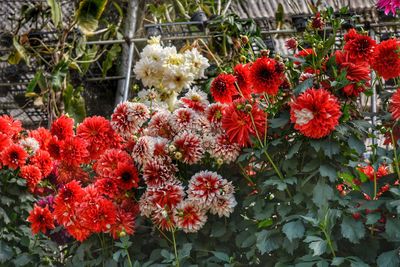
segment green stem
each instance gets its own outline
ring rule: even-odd
[[[333,256],[333,257],[337,257],[336,256],[332,243],[332,242],[330,237],[324,228],[321,227],[321,231],[322,230],[324,234],[329,247],[331,252]]]
[[[275,172],[283,182],[284,180],[284,178],[278,167],[276,165],[273,160],[270,156],[266,150],[264,145],[262,141],[261,140],[260,136],[256,127],[254,119],[250,111],[250,116],[254,129],[256,133],[257,138],[263,150],[264,155],[268,158],[267,159],[272,166]],[[286,192],[287,192],[289,197],[290,197],[291,199],[292,195],[288,189],[289,188],[286,188]]]
[[[374,198],[372,199],[376,200],[377,198],[377,180],[376,171],[374,171]]]
[[[130,267],[134,266],[132,264],[132,262],[130,258],[129,252],[127,248],[125,248],[125,249],[127,256],[129,267]]]
[[[395,162],[395,168],[398,178],[399,180],[400,178],[400,172],[398,159],[396,145],[395,139],[393,133],[393,129],[390,129],[390,133],[393,147],[394,158]]]
[[[174,249],[175,257],[176,267],[180,267],[180,264],[178,256],[177,247],[175,237],[175,228],[172,232],[172,237]]]

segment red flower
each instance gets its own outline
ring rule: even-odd
[[[221,123],[222,119],[223,111],[225,107],[225,105],[218,103],[211,103],[207,108],[205,112],[208,120],[210,123],[219,124]]]
[[[188,164],[194,164],[200,161],[203,155],[204,151],[202,147],[201,141],[200,137],[195,134],[188,132],[182,132],[181,134],[177,135],[174,139],[173,143],[177,149],[176,155],[178,160],[180,160],[185,163]],[[181,153],[178,159],[177,153]]]
[[[311,27],[315,29],[322,29],[324,27],[325,23],[322,18],[320,12],[317,12],[311,23]]]
[[[14,170],[25,165],[26,159],[28,158],[28,154],[21,146],[14,144],[12,144],[3,150],[0,156],[2,164]]]
[[[59,140],[58,139],[56,136],[52,137],[47,145],[47,149],[51,157],[56,160],[60,160],[61,158],[61,150],[63,145],[63,141]]]
[[[116,220],[116,208],[112,201],[109,200],[102,197],[94,197],[88,194],[79,205],[78,212],[81,225],[86,228],[96,233],[109,231]]]
[[[12,144],[12,141],[9,136],[3,133],[0,133],[0,147],[2,150],[6,148]]]
[[[174,219],[178,227],[182,229],[186,233],[191,233],[199,231],[203,227],[207,220],[206,212],[199,207],[197,203],[186,201],[180,204],[176,209],[174,213]]]
[[[103,117],[99,116],[94,116],[85,119],[77,128],[77,135],[88,143],[88,150],[90,154],[91,159],[96,159],[109,147],[112,142],[114,132],[111,127],[110,122]]]
[[[393,94],[390,101],[389,111],[391,112],[392,116],[393,119],[398,120],[400,119],[400,89],[397,89],[395,93],[393,93]]]
[[[88,238],[90,236],[91,232],[90,230],[85,228],[78,222],[66,226],[66,228],[69,234],[77,240],[81,242],[82,242]]]
[[[155,187],[160,186],[165,183],[171,182],[175,179],[175,175],[178,170],[171,160],[167,160],[159,157],[157,157],[145,163],[143,170],[143,177],[148,187]]]
[[[110,198],[113,198],[119,194],[119,189],[117,184],[114,179],[106,178],[98,178],[100,179],[96,179],[96,181],[94,185],[97,190],[99,193],[100,194],[106,196]]]
[[[22,167],[21,167],[20,171],[19,176],[27,181],[27,185],[30,191],[33,192],[34,192],[35,188],[42,178],[42,174],[40,170],[37,166],[31,165],[27,165]]]
[[[212,95],[215,100],[221,103],[228,103],[232,102],[233,95],[234,96],[238,94],[238,93],[235,86],[236,79],[233,75],[229,74],[221,73],[212,81],[210,91]]]
[[[89,179],[89,174],[82,169],[79,165],[72,165],[68,163],[64,162],[61,162],[58,166],[58,171],[57,182],[60,183],[67,183],[73,180],[78,180],[84,182],[88,181]]]
[[[208,171],[202,171],[193,175],[189,182],[189,186],[188,193],[189,198],[201,205],[206,207],[211,205],[215,199],[220,193],[223,184],[223,180],[221,176],[214,172]]]
[[[40,170],[43,176],[43,177],[47,177],[51,172],[53,168],[53,162],[50,156],[49,152],[39,149],[35,154],[30,160],[30,164],[37,166]]]
[[[258,109],[257,103],[250,104],[246,104],[247,102],[240,99],[235,101],[228,107],[224,111],[222,122],[222,127],[226,132],[231,142],[236,143],[242,146],[250,145],[250,137],[252,136],[257,137],[257,135],[262,139],[266,133],[266,115],[259,107]],[[254,126],[251,117],[252,116],[254,120],[255,128]]]
[[[64,141],[61,147],[60,156],[61,156],[61,160],[69,165],[79,165],[88,161],[89,157],[89,153],[87,149],[87,143],[82,139],[78,137],[69,137],[64,140]]]
[[[49,143],[52,138],[50,131],[42,127],[37,128],[37,129],[29,131],[28,136],[34,138],[39,142],[41,150],[47,150],[47,147]]]
[[[304,135],[311,138],[318,139],[329,135],[339,123],[339,119],[341,115],[340,105],[336,97],[324,89],[308,89],[291,103],[291,121],[295,124],[294,128],[299,131]]]
[[[358,96],[361,91],[362,93],[365,89],[363,85],[360,85],[360,83],[368,83],[370,79],[370,71],[369,66],[366,62],[362,61],[356,62],[350,59],[349,53],[338,51],[335,54],[336,63],[337,63],[340,70],[346,70],[346,78],[351,83],[343,88],[344,93],[348,96]]]
[[[73,221],[75,213],[75,207],[76,203],[80,201],[84,197],[85,193],[80,184],[80,183],[75,180],[73,180],[60,188],[57,196],[54,201],[54,216],[57,221],[64,226],[71,225]]]
[[[236,78],[238,86],[239,87],[241,92],[245,98],[249,98],[251,96],[252,90],[252,86],[250,82],[250,69],[248,65],[237,64],[234,68],[234,74]]]
[[[261,57],[256,60],[252,65],[250,69],[250,81],[253,86],[254,93],[262,93],[266,92],[269,95],[276,95],[278,92],[279,86],[283,83],[284,79],[284,68],[282,64],[273,59],[265,57]]]
[[[14,120],[11,116],[6,115],[2,115],[1,117],[0,115],[0,133],[6,134],[7,136],[11,138],[15,136],[21,131],[22,131],[22,125],[20,121],[18,121]]]
[[[110,232],[114,239],[118,239],[126,235],[133,235],[135,231],[135,220],[136,214],[130,212],[126,212],[124,209],[118,208],[117,210],[115,223],[111,226]]]
[[[36,234],[40,232],[45,233],[49,230],[51,230],[55,228],[54,223],[54,221],[51,213],[48,207],[43,208],[37,205],[35,205],[33,210],[31,211],[29,217],[26,219],[32,224],[31,227],[33,234]]]
[[[368,165],[366,166],[360,166],[357,168],[358,170],[366,175],[370,181],[374,181],[374,176],[376,176],[376,179],[379,179],[383,177],[384,176],[388,175],[388,170],[386,166],[382,165],[378,167],[378,171],[375,172],[374,168],[372,166]]]
[[[303,49],[294,55],[294,57],[298,58],[305,59],[316,56],[316,55],[315,51],[311,48],[306,48],[308,49]],[[294,61],[294,64],[299,65],[302,63],[299,61]]]
[[[378,73],[378,75],[382,77],[386,80],[400,76],[400,56],[399,52],[400,48],[399,42],[395,39],[389,39],[391,40],[384,41],[377,45],[371,64],[372,68]]]
[[[148,188],[147,192],[147,196],[150,201],[154,207],[158,207],[171,209],[175,207],[183,200],[184,194],[183,187],[179,184],[175,184],[169,183],[171,184],[165,184],[159,187],[154,187]]]
[[[293,50],[294,52],[297,49],[298,43],[296,39],[295,38],[291,38],[289,39],[285,42],[285,45],[288,50],[289,49]]]
[[[118,163],[118,166],[115,172],[116,177],[118,182],[118,186],[122,189],[125,190],[129,190],[133,188],[137,188],[138,186],[139,179],[138,174],[138,172],[136,168],[132,163],[126,162],[120,162],[122,163]]]
[[[101,155],[97,162],[95,164],[93,168],[99,176],[109,178],[116,178],[116,172],[118,165],[118,163],[131,163],[132,161],[131,157],[124,151],[117,149],[110,149],[105,152],[105,153]]]
[[[52,123],[51,130],[51,134],[56,136],[59,140],[63,140],[74,135],[73,127],[74,125],[74,120],[64,115],[62,115]]]
[[[348,33],[344,36],[346,43],[344,46],[344,50],[348,52],[350,60],[354,62],[354,61],[358,62],[362,61],[369,62],[373,55],[376,44],[376,41],[366,35],[358,34],[355,29],[350,29]]]

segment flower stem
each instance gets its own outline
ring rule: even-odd
[[[321,227],[321,231],[322,230],[324,234],[329,247],[331,252],[333,256],[333,257],[337,257],[336,256],[332,243],[332,242],[330,237],[324,228]]]
[[[180,267],[180,264],[178,256],[177,247],[175,237],[175,228],[172,232],[172,236],[173,244],[174,248],[175,258],[176,267]]]
[[[273,160],[270,156],[266,150],[264,145],[261,139],[257,129],[256,126],[252,113],[250,111],[250,116],[254,129],[256,133],[257,138],[263,150],[263,152],[267,158],[267,159],[272,166],[275,172],[282,181],[284,181],[284,178],[278,167],[276,165]],[[289,197],[290,197],[291,199],[292,195],[286,186],[286,192],[287,192]]]
[[[132,262],[130,258],[129,252],[127,248],[125,248],[127,256],[128,262],[129,267],[133,267]]]
[[[393,132],[393,129],[390,129],[390,133],[393,147],[394,158],[395,162],[395,168],[398,178],[399,180],[400,178],[400,172],[398,158],[397,153],[396,144]]]

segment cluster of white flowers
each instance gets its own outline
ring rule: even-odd
[[[182,53],[178,52],[176,48],[172,46],[164,47],[160,44],[160,39],[155,37],[149,41],[147,46],[143,50],[140,55],[140,59],[135,66],[134,71],[138,79],[141,80],[144,86],[150,88],[154,88],[165,94],[180,93],[185,88],[189,88],[195,80],[204,78],[204,71],[209,65],[207,58],[201,55],[199,51],[195,48],[187,50]]]

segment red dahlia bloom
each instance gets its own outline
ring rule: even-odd
[[[343,88],[344,93],[348,96],[358,96],[360,92],[363,92],[365,88],[362,84],[361,86],[360,83],[368,83],[370,79],[370,71],[369,66],[366,62],[362,61],[356,62],[351,60],[349,54],[349,53],[338,51],[335,54],[336,62],[340,70],[346,71],[346,76],[347,80],[351,83]]]
[[[311,23],[312,28],[317,29],[322,29],[324,27],[325,23],[322,17],[321,16],[320,12],[317,12]]]
[[[73,127],[74,125],[74,120],[64,115],[62,115],[52,123],[51,130],[51,134],[57,137],[59,140],[63,140],[74,135]]]
[[[84,182],[90,181],[89,180],[89,176],[88,172],[86,172],[78,165],[72,165],[68,163],[64,162],[61,162],[57,167],[57,174],[58,172],[57,181],[59,183],[67,183],[73,180],[78,180]]]
[[[266,133],[266,115],[259,107],[258,109],[257,103],[250,104],[242,99],[238,99],[232,103],[229,107],[225,108],[222,120],[222,127],[226,132],[231,142],[236,143],[242,146],[250,145],[250,137],[252,136],[257,137],[257,134],[262,139]],[[254,120],[255,128],[252,122],[251,115]]]
[[[233,95],[234,96],[238,94],[237,90],[235,86],[236,79],[233,75],[229,74],[221,73],[213,80],[211,84],[210,91],[212,95],[215,100],[221,103],[228,103],[232,102]]]
[[[125,190],[129,190],[133,188],[137,188],[138,186],[139,179],[138,174],[138,172],[136,168],[132,163],[126,162],[120,162],[122,163],[118,163],[118,166],[115,173],[118,183],[118,185],[121,189]]]
[[[28,187],[31,192],[34,192],[35,188],[42,178],[42,174],[39,168],[33,165],[28,165],[21,167],[19,175],[22,178],[26,180],[27,184]]]
[[[2,115],[1,117],[0,115],[0,133],[6,134],[7,136],[11,138],[15,136],[21,131],[22,131],[22,125],[20,121],[15,120],[10,116],[6,115]]]
[[[81,221],[81,225],[86,228],[92,231],[97,233],[102,232],[108,232],[111,228],[111,226],[115,223],[116,219],[116,208],[112,201],[109,200],[102,197],[93,197],[89,195],[83,199],[82,203],[80,203],[78,210],[78,216]]]
[[[389,174],[387,167],[383,165],[381,165],[378,167],[378,171],[375,172],[374,168],[372,166],[368,165],[366,166],[360,166],[357,168],[358,170],[366,175],[370,181],[373,181],[375,179],[374,177],[375,175],[377,180]]]
[[[379,76],[383,77],[386,80],[400,76],[400,46],[399,42],[395,39],[389,39],[391,40],[384,41],[377,45],[371,63],[371,67],[377,72]]]
[[[186,233],[191,233],[199,231],[203,227],[207,220],[206,212],[200,208],[197,204],[189,201],[185,201],[180,204],[174,211],[174,218],[178,227],[182,229]]]
[[[118,163],[132,163],[132,160],[130,156],[124,151],[117,149],[110,149],[103,153],[95,164],[94,169],[99,176],[103,177],[112,178],[116,178],[116,172],[118,165]]]
[[[211,103],[207,108],[205,112],[208,120],[211,123],[216,124],[220,124],[222,120],[223,111],[225,107],[225,105],[224,104],[216,103]]]
[[[59,140],[58,139],[56,136],[52,137],[47,145],[47,150],[52,158],[56,160],[60,160],[61,158],[61,149],[63,145],[63,141]]]
[[[393,93],[393,94],[390,101],[389,111],[391,112],[392,116],[393,119],[398,120],[400,119],[400,89],[397,89],[395,93]]]
[[[294,55],[294,57],[304,59],[306,59],[310,57],[316,56],[316,55],[315,51],[311,48],[306,48],[308,49],[303,49]],[[294,61],[294,64],[299,65],[302,63],[298,61]]]
[[[351,61],[355,61],[357,62],[362,61],[369,62],[373,55],[376,45],[376,41],[366,35],[358,34],[355,29],[350,29],[348,33],[345,35],[346,43],[344,46],[344,50],[349,53],[349,57]]]
[[[171,182],[175,179],[175,175],[178,170],[171,160],[165,159],[157,157],[148,161],[143,167],[143,177],[148,187],[155,187],[163,185],[165,183]]]
[[[99,116],[94,116],[85,119],[77,128],[77,135],[88,143],[88,150],[92,159],[96,159],[109,147],[112,142],[114,132],[110,124],[110,122],[103,117]]]
[[[25,165],[26,159],[28,158],[28,154],[21,146],[14,144],[12,144],[3,150],[0,156],[3,165],[15,170],[16,169]]]
[[[154,207],[158,207],[171,209],[175,207],[182,201],[184,196],[184,192],[183,188],[180,184],[176,184],[170,183],[169,184],[165,184],[159,187],[156,187],[148,188],[147,193],[147,197],[150,201]]]
[[[43,177],[47,177],[51,172],[53,168],[53,162],[49,152],[39,149],[35,154],[30,160],[30,164],[37,166],[40,170],[43,176]]]
[[[112,198],[116,197],[119,193],[119,189],[117,184],[115,180],[110,178],[98,178],[100,179],[96,179],[96,181],[94,185],[97,190],[99,193],[99,194]]]
[[[260,57],[253,63],[250,69],[250,81],[253,86],[254,93],[266,93],[269,95],[277,95],[279,87],[283,82],[285,77],[284,74],[284,68],[282,64],[273,59],[265,57]]]
[[[84,190],[80,185],[80,183],[74,180],[64,185],[60,188],[56,197],[54,201],[54,216],[57,221],[61,224],[65,226],[71,225],[73,223],[75,214],[75,207],[77,203],[81,201],[85,194]]]
[[[288,50],[289,49],[293,50],[294,52],[297,49],[298,43],[296,39],[295,38],[291,38],[289,39],[285,42],[285,45]]]
[[[43,208],[37,205],[35,205],[28,218],[26,219],[31,223],[31,227],[33,234],[37,234],[37,233],[41,232],[45,234],[48,230],[51,230],[55,228],[54,223],[54,221],[51,213],[48,207]]]
[[[251,96],[252,90],[252,86],[250,82],[250,70],[249,65],[247,65],[237,64],[234,68],[234,74],[236,78],[238,87],[239,87],[241,92],[245,98],[249,98]]]
[[[176,159],[178,159],[187,164],[194,164],[200,161],[203,155],[204,151],[202,146],[200,137],[190,132],[182,132],[182,133],[176,136],[173,143],[177,149],[178,152],[181,153],[181,157]]]
[[[339,119],[341,115],[340,105],[336,97],[324,89],[312,89],[307,89],[307,90],[291,103],[291,121],[295,124],[294,128],[299,131],[304,135],[311,138],[318,139],[329,135],[339,123]]]
[[[3,133],[0,133],[0,146],[1,150],[2,150],[6,148],[12,144],[12,141],[9,136]]]
[[[202,206],[206,207],[211,205],[215,199],[220,193],[223,184],[223,180],[221,176],[214,172],[208,171],[202,171],[193,175],[189,182],[188,191],[188,197],[194,201]]]
[[[60,156],[61,156],[61,160],[69,165],[79,165],[88,161],[89,157],[89,153],[87,149],[88,146],[86,142],[82,139],[78,137],[69,137],[64,140],[64,141],[61,147]]]
[[[118,239],[126,235],[133,235],[135,231],[135,219],[136,217],[134,213],[128,212],[123,209],[119,208],[117,210],[115,223],[111,226],[111,228],[110,232],[114,239]]]

